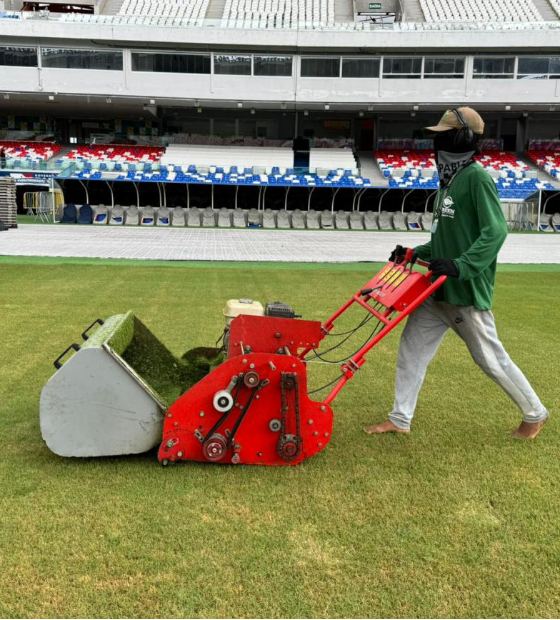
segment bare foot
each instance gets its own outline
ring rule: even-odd
[[[523,421],[517,429],[511,433],[515,437],[525,439],[532,439],[536,438],[539,433],[544,425],[548,421],[548,417],[547,419],[535,423],[531,423]]]
[[[396,433],[404,434],[408,434],[411,432],[406,429],[402,429],[393,424],[389,419],[384,422],[377,424],[364,428],[364,432],[369,435],[373,434]]]

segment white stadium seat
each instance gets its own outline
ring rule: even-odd
[[[419,0],[426,22],[476,22],[537,22],[543,19],[540,13],[532,0]],[[560,0],[552,0],[552,4],[557,1],[560,5]]]

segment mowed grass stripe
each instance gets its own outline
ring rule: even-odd
[[[323,453],[295,468],[259,468],[189,464],[162,469],[153,455],[93,460],[61,459],[50,453],[39,437],[38,402],[41,387],[54,370],[51,363],[94,319],[132,309],[176,355],[192,347],[214,344],[223,326],[222,307],[229,297],[287,301],[308,319],[324,319],[367,280],[377,266],[341,266],[197,265],[107,264],[103,261],[23,261],[0,259],[0,489],[0,617],[367,617],[390,616],[479,617],[554,617],[560,605],[558,566],[560,561],[558,425],[554,416],[560,400],[556,384],[560,335],[557,324],[560,295],[559,271],[499,270],[495,310],[501,338],[554,415],[536,442],[513,441],[506,432],[520,421],[514,405],[471,361],[463,344],[451,333],[430,367],[411,436],[366,437],[361,426],[382,419],[391,408],[398,335],[393,333],[373,350],[368,362],[335,402],[335,424],[332,441]],[[312,387],[324,384],[337,373],[337,367],[309,365]],[[360,311],[340,326],[341,331],[362,319]]]

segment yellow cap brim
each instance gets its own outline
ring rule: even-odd
[[[431,132],[441,132],[448,131],[453,129],[457,129],[457,127],[446,124],[437,124],[439,125],[424,128],[424,131]]]

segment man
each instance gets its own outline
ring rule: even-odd
[[[364,429],[367,434],[408,433],[426,370],[449,327],[464,341],[472,357],[479,367],[507,393],[522,411],[523,420],[514,435],[521,438],[535,438],[550,415],[521,371],[511,360],[498,338],[493,315],[491,311],[497,259],[498,253],[507,235],[507,227],[495,185],[488,173],[473,160],[478,152],[477,143],[484,130],[484,122],[476,111],[468,107],[447,111],[436,126],[426,128],[434,137],[434,147],[441,186],[435,203],[430,242],[413,249],[421,260],[428,261],[434,276],[446,275],[447,279],[443,286],[409,317],[401,338],[397,365],[394,407],[387,420]],[[391,256],[391,260],[403,261],[406,248],[397,247]]]

